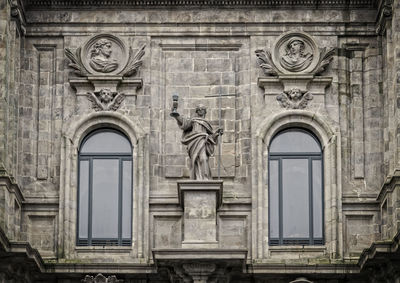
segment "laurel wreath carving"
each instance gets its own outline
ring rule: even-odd
[[[132,47],[129,50],[129,55],[128,62],[126,66],[120,73],[123,77],[130,77],[136,75],[143,63],[142,58],[145,53],[145,49],[146,45],[143,45],[134,55]],[[91,74],[91,72],[87,70],[84,66],[82,62],[81,53],[81,46],[73,52],[70,48],[65,48],[65,53],[68,58],[70,62],[68,66],[74,69],[74,73],[79,76],[87,76]]]
[[[260,49],[255,51],[257,57],[257,61],[259,65],[263,70],[266,75],[270,75],[274,76],[278,75],[278,70],[274,63],[273,64],[271,52],[268,50],[266,50]]]
[[[320,48],[320,59],[315,70],[316,70],[315,73],[316,75],[324,71],[328,65],[329,65],[333,58],[333,56],[335,53],[335,49],[333,48],[328,50],[327,48]]]
[[[257,59],[259,65],[262,69],[265,74],[271,76],[278,76],[280,73],[278,69],[273,62],[271,53],[268,49],[264,50],[260,49],[255,51]],[[314,69],[311,73],[317,75],[323,72],[332,60],[335,53],[335,49],[333,48],[329,49],[325,48],[320,48],[320,58],[318,63]]]
[[[88,73],[85,67],[83,66],[81,58],[81,47],[80,47],[76,49],[75,53],[70,49],[69,48],[65,48],[65,53],[68,58],[71,62],[68,66],[74,69],[74,73],[78,75],[79,76],[84,76],[88,75]]]
[[[145,53],[144,48],[145,50],[146,45],[143,45],[133,57],[133,51],[131,47],[129,50],[129,58],[127,66],[124,69],[121,74],[124,76],[122,77],[129,77],[134,75],[137,74],[138,71],[142,64],[143,63],[141,59],[144,55]]]

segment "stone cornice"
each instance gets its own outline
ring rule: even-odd
[[[45,272],[45,265],[43,260],[40,254],[37,249],[32,248],[29,242],[24,242],[10,241],[7,237],[1,227],[0,230],[0,252],[4,252],[12,257],[16,257],[21,256],[25,258],[25,259],[33,261],[40,272]],[[4,257],[5,261],[0,261],[0,266],[8,261],[7,257]]]
[[[358,264],[361,270],[368,266],[374,265],[379,266],[376,262],[381,262],[382,258],[387,258],[389,257],[399,259],[400,255],[400,248],[399,250],[400,242],[400,230],[393,238],[392,240],[382,241],[378,241],[374,242],[371,246],[363,251],[359,259]]]
[[[322,8],[340,9],[355,8],[372,8],[376,6],[376,0],[166,0],[162,1],[158,0],[137,0],[133,1],[127,0],[88,0],[84,1],[78,0],[24,0],[26,8],[30,10],[39,9],[64,9],[85,8],[92,9],[93,7],[109,9],[131,8],[136,9],[145,8],[176,7],[174,8],[209,7],[234,8],[243,7],[269,8],[273,7],[277,8],[296,7],[309,9],[313,8],[317,9]]]
[[[395,170],[392,176],[388,177],[384,183],[379,194],[378,193],[377,201],[381,203],[385,198],[387,194],[393,191],[396,186],[400,184],[400,172],[399,170]]]
[[[10,193],[15,194],[16,199],[17,199],[20,204],[25,201],[24,197],[19,186],[18,185],[15,181],[13,177],[10,176],[4,168],[0,168],[0,185],[4,185],[8,190]]]

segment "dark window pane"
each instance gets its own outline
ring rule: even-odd
[[[281,133],[276,136],[271,143],[270,150],[271,153],[278,152],[296,153],[305,152],[321,152],[320,146],[316,140],[309,134],[302,131],[288,131]]]
[[[309,190],[308,159],[282,159],[282,181],[283,213],[283,238],[300,238],[309,237]]]
[[[122,203],[123,207],[122,216],[122,237],[126,239],[131,237],[131,214],[132,192],[132,162],[130,161],[123,161],[123,182]]]
[[[126,138],[120,134],[110,131],[106,131],[100,132],[94,134],[89,138],[85,142],[82,147],[80,151],[82,153],[127,153],[127,154],[131,153],[131,146],[127,138]]]
[[[314,237],[316,238],[322,238],[323,234],[323,215],[322,202],[323,204],[322,195],[322,171],[321,160],[312,160],[312,171],[313,177],[312,175],[313,185],[313,215]]]
[[[270,176],[269,181],[269,202],[270,210],[269,208],[270,216],[269,218],[270,222],[270,238],[279,238],[279,160],[270,160],[269,173]]]
[[[118,238],[118,201],[119,167],[119,160],[111,159],[93,159],[93,185],[92,192],[93,190],[92,203],[92,238]]]
[[[79,174],[79,229],[79,238],[88,238],[88,221],[89,199],[89,160],[81,160],[79,166],[80,169]]]

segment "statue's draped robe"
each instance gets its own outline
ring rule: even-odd
[[[286,55],[281,58],[281,62],[282,66],[288,70],[295,72],[303,70],[307,68],[311,63],[313,58],[312,54],[307,53],[302,56],[297,57],[288,55]]]
[[[182,141],[181,139],[182,144],[186,145],[188,153],[191,163],[191,179],[202,180],[206,180],[211,179],[211,172],[208,160],[210,156],[214,154],[214,148],[217,143],[217,139],[213,137],[213,130],[211,124],[207,121],[201,118],[192,118],[191,119],[183,118],[181,128],[183,131]]]
[[[118,63],[114,60],[110,60],[102,58],[99,56],[95,57],[94,57],[89,61],[89,65],[96,71],[106,73],[112,72],[118,68]]]

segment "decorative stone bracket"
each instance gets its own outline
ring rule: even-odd
[[[282,107],[296,109],[301,109],[307,107],[308,101],[313,99],[313,95],[325,95],[325,88],[330,85],[332,81],[332,77],[308,75],[306,74],[300,75],[280,75],[276,77],[262,77],[258,78],[258,86],[264,89],[264,95],[276,95],[278,101]],[[296,95],[296,93],[300,93],[300,95]]]
[[[158,270],[167,269],[171,278],[178,281],[198,283],[217,282],[226,282],[230,276],[230,272],[234,273],[240,272],[244,272],[247,258],[247,250],[213,249],[166,249],[162,250],[153,250],[153,257]]]
[[[70,85],[76,90],[76,96],[86,96],[88,92],[99,92],[101,89],[108,88],[113,92],[117,92],[124,93],[125,96],[134,96],[137,94],[137,90],[142,87],[142,79],[127,79],[120,76],[90,76],[83,78],[70,78],[69,81]]]

